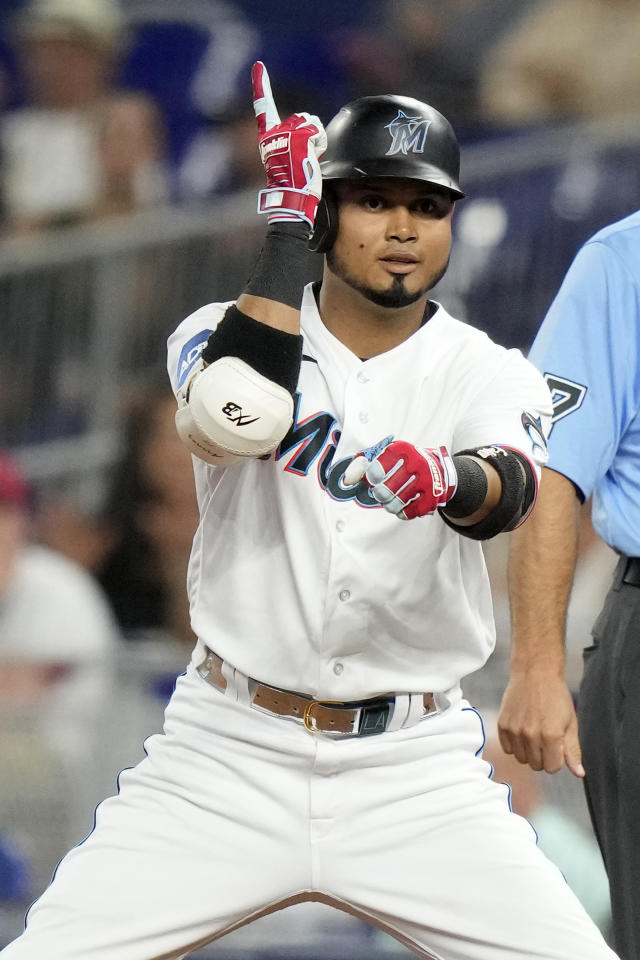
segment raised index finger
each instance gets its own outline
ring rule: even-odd
[[[274,126],[280,123],[280,118],[272,94],[268,73],[263,62],[259,61],[253,64],[252,73],[253,105],[257,120],[259,135],[262,135]]]

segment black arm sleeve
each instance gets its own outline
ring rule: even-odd
[[[310,250],[308,245],[309,227],[303,222],[278,222],[268,228],[259,256],[245,290],[246,294],[269,299],[299,310],[305,285],[317,278],[319,266],[322,262],[321,256]]]
[[[452,519],[469,516],[482,506],[486,497],[488,486],[487,478],[484,470],[480,464],[470,456],[463,454],[459,454],[452,457],[457,472],[458,482],[455,494],[447,503],[442,512]]]

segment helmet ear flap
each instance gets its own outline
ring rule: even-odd
[[[308,242],[309,249],[314,252],[325,253],[331,249],[336,239],[338,227],[338,206],[334,196],[326,182],[323,186],[323,194],[317,209],[313,231]]]

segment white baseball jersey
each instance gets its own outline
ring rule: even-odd
[[[500,349],[481,333],[451,318],[441,307],[414,336],[387,353],[362,363],[325,329],[308,288],[303,309],[304,355],[292,428],[274,455],[227,468],[195,463],[201,515],[189,572],[193,625],[201,640],[166,709],[164,732],[145,741],[145,759],[119,777],[119,793],[99,806],[94,832],[67,855],[56,870],[55,881],[30,910],[26,932],[1,952],[3,960],[148,960],[151,956],[177,959],[259,915],[301,900],[319,900],[378,924],[421,956],[453,960],[574,960],[616,960],[558,871],[536,848],[534,830],[508,808],[509,788],[490,780],[491,767],[481,756],[483,733],[480,718],[459,695],[458,679],[484,662],[493,644],[491,605],[481,546],[449,529],[438,515],[402,522],[374,503],[364,485],[344,486],[344,470],[353,455],[390,434],[421,446],[448,445],[453,451],[497,442],[516,448],[538,463],[544,457],[543,425],[552,405],[543,379],[518,352]],[[328,699],[350,700],[386,692],[436,691],[436,709],[411,721],[373,736],[335,737],[250,706],[248,677]],[[175,389],[186,379],[227,304],[207,305],[187,319],[170,339],[169,366]],[[201,677],[202,642],[226,659],[224,692]]]
[[[345,487],[342,476],[352,456],[390,435],[422,448],[446,445],[452,453],[493,443],[518,450],[533,463],[537,472],[546,455],[544,439],[551,414],[551,397],[543,378],[519,352],[495,345],[484,333],[451,317],[442,306],[413,336],[386,353],[362,361],[328,331],[321,320],[311,285],[305,289],[302,310],[303,356],[292,427],[274,454],[222,469],[194,460],[201,519],[192,553],[188,578],[193,630],[204,643],[243,672],[268,684],[326,699],[348,701],[389,692],[446,691],[484,663],[495,644],[492,605],[481,545],[449,528],[438,515],[403,522],[380,507],[362,485]],[[175,392],[184,383],[229,303],[207,304],[187,318],[169,339],[168,369]]]

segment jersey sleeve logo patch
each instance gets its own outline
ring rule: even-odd
[[[548,453],[547,446],[540,417],[534,417],[531,413],[524,411],[521,416],[521,420],[523,427],[527,433],[532,446],[532,451],[534,458],[541,462],[546,462],[548,458]]]
[[[178,389],[182,387],[193,367],[199,359],[212,331],[208,328],[198,333],[185,343],[180,354],[178,365],[178,376],[177,383]]]
[[[552,426],[559,420],[572,413],[581,406],[587,391],[586,386],[546,372],[544,377],[551,392],[553,409],[552,420]]]

